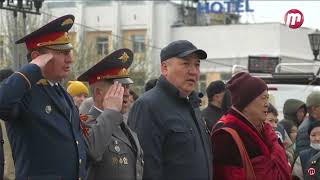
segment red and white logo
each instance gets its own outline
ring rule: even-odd
[[[290,28],[295,29],[300,28],[304,21],[304,17],[302,13],[302,12],[297,9],[292,9],[290,10],[286,12],[288,13],[286,13],[284,18],[285,24],[289,26]]]
[[[311,176],[315,175],[316,171],[314,168],[309,168],[307,171],[310,176]]]

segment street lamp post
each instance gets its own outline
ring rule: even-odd
[[[40,9],[44,0],[0,0],[0,9],[4,9],[8,10],[30,14],[36,14],[40,15],[39,9]]]
[[[14,23],[14,34],[13,41],[17,40],[18,36],[18,22],[17,20],[18,16],[18,12],[22,13],[23,17],[23,24],[24,22],[23,30],[25,34],[26,32],[26,23],[25,25],[26,18],[26,14],[33,14],[40,15],[40,9],[44,0],[0,0],[0,9],[4,9],[6,10],[13,11]],[[14,49],[13,47],[12,53],[13,51],[13,68],[16,69],[20,68],[23,64],[23,60],[18,57],[19,53],[19,49],[16,44]]]
[[[317,59],[318,54],[319,56],[320,42],[320,33],[318,29],[316,29],[316,31],[310,34],[308,34],[309,38],[309,41],[313,52],[314,58],[315,61],[319,61],[319,59]]]

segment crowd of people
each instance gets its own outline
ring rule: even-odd
[[[103,179],[126,180],[246,180],[260,180],[320,179],[320,92],[312,92],[304,102],[296,99],[288,99],[283,106],[283,120],[278,120],[279,112],[269,101],[268,86],[264,81],[245,72],[239,72],[226,82],[219,80],[211,82],[207,88],[208,106],[200,111],[201,100],[199,94],[195,89],[199,80],[201,61],[207,59],[207,53],[186,40],[173,41],[161,50],[160,56],[161,64],[161,74],[159,78],[148,81],[145,86],[145,92],[139,96],[130,88],[134,83],[130,77],[129,69],[133,61],[133,52],[129,49],[119,49],[105,56],[101,60],[68,84],[65,89],[60,83],[67,77],[71,69],[73,47],[67,34],[74,22],[74,15],[67,15],[58,18],[20,39],[15,43],[26,43],[28,63],[15,72],[8,69],[0,70],[0,117],[5,123],[5,131],[0,132],[2,144],[10,144],[9,148],[0,147],[0,177],[5,177],[3,172],[14,173],[14,179],[46,180],[53,179],[79,179],[98,180]],[[10,160],[7,156],[8,151],[12,154],[14,169],[6,170]]]

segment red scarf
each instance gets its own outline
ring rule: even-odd
[[[258,144],[261,150],[263,155],[269,156],[270,154],[270,152],[268,148],[265,143],[264,143],[262,138],[261,135],[257,134],[259,133],[253,129],[233,115],[232,114],[228,114],[224,116],[218,121],[222,121],[227,127],[229,123],[232,124],[234,124],[242,129],[252,137],[254,137],[251,139],[257,143],[255,144]]]

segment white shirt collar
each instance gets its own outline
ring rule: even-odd
[[[100,112],[102,113],[104,111],[98,108],[99,107],[94,106],[94,108],[95,108]]]
[[[49,80],[48,81],[51,86],[58,85],[58,83],[55,83]]]

